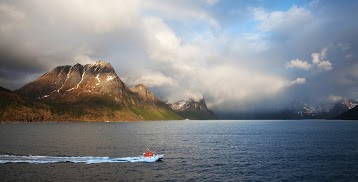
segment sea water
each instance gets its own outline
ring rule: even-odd
[[[358,181],[358,121],[335,121],[313,120],[283,121],[160,121],[138,122],[103,123],[30,123],[0,124],[0,181],[152,181]],[[139,161],[134,162],[144,151],[149,148],[155,153],[166,155],[162,161],[151,163],[147,163]]]

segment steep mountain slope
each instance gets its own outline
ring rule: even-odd
[[[84,65],[78,64],[71,66],[60,66],[43,75],[34,81],[13,92],[13,95],[18,94],[17,96],[22,99],[25,99],[27,103],[39,103],[49,110],[50,114],[43,114],[44,120],[49,121],[105,121],[109,120],[113,121],[136,120],[156,120],[183,119],[180,116],[158,99],[154,102],[150,99],[146,99],[139,93],[135,93],[122,82],[110,64],[103,61],[95,62],[97,63]],[[16,118],[10,117],[2,117],[0,120],[16,120]],[[14,109],[14,113],[22,111]],[[156,98],[151,92],[147,94],[152,95]]]
[[[178,114],[167,105],[156,97],[153,93],[149,91],[148,87],[142,84],[139,84],[129,89],[133,92],[138,96],[140,100],[144,101],[147,105],[142,112],[147,112],[152,108],[158,108],[156,109],[162,111],[161,114],[160,113],[156,113],[162,115],[163,114],[167,115],[168,118],[180,119],[184,119],[180,116],[180,114],[178,118]],[[151,115],[151,113],[147,113],[147,115]],[[149,105],[150,107],[147,106]]]
[[[11,93],[12,91],[6,88],[0,86],[0,91],[2,92],[6,92]]]
[[[35,102],[27,98],[19,96],[20,95],[15,94],[11,91],[2,87],[0,87],[0,116],[1,120],[0,121],[24,121],[28,122],[35,121],[43,121],[47,116],[48,118],[51,114],[51,110],[49,106],[43,103],[39,102]]]
[[[334,119],[350,120],[358,120],[358,106],[355,106],[355,107],[347,111],[342,114],[341,114]]]
[[[135,93],[143,100],[148,102],[152,102],[156,103],[157,102],[161,102],[154,94],[150,92],[148,88],[144,85],[143,84],[139,84],[137,85],[133,86],[135,87],[130,88],[131,91]]]
[[[342,98],[342,100],[338,102],[331,108],[329,112],[329,116],[330,118],[334,118],[352,109],[358,105],[358,101],[351,99],[346,98]]]
[[[168,105],[172,108],[172,109],[178,113],[184,118],[195,120],[213,119],[217,119],[217,116],[210,110],[207,107],[204,99],[201,99],[197,101],[193,99],[187,99],[189,100],[185,100],[177,102]]]

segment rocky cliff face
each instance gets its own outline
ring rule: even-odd
[[[149,90],[146,86],[142,84],[138,84],[138,85],[133,86],[135,87],[130,88],[131,91],[137,94],[140,98],[141,99],[144,101],[151,102],[160,102],[160,100],[151,92]]]
[[[217,119],[217,116],[210,110],[207,107],[204,99],[197,100],[191,99],[187,99],[189,100],[184,100],[170,104],[169,105],[172,109],[178,113],[184,118],[196,120],[205,119]]]
[[[95,95],[100,96],[106,96],[114,99],[118,103],[125,105],[134,105],[139,103],[137,96],[131,92],[129,88],[122,82],[110,64],[103,61],[95,62],[97,63],[84,65],[78,64],[71,66],[59,66],[30,83],[15,91],[17,93],[32,99],[40,99],[64,101],[75,101],[83,96]]]

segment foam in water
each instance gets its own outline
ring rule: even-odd
[[[76,156],[69,157],[63,156],[65,157],[49,156],[37,156],[27,155],[29,156],[21,155],[0,155],[0,163],[4,164],[5,163],[28,163],[37,164],[58,163],[63,163],[67,162],[74,163],[85,163],[89,164],[98,163],[109,163],[130,162],[154,162],[158,160],[156,160],[150,159],[139,156],[140,157],[130,157],[118,158],[102,157],[84,156],[80,157],[80,156],[76,157]]]

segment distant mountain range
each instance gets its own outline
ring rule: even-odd
[[[291,117],[301,119],[330,119],[335,118],[350,110],[354,108],[358,105],[358,101],[351,99],[346,98],[342,98],[342,99],[334,103],[322,103],[318,105],[311,105],[297,100],[291,103],[291,106],[288,111],[287,111],[290,116]]]
[[[353,99],[343,98],[336,102],[323,103],[315,105],[313,104],[308,104],[307,102],[296,100],[292,101],[287,108],[279,110],[273,111],[269,111],[255,110],[246,112],[226,113],[219,113],[219,118],[224,119],[238,119],[249,120],[266,119],[264,120],[271,119],[282,119],[286,120],[287,119],[294,120],[305,119],[352,119],[355,112],[357,114],[358,101]],[[350,113],[349,116],[348,118],[345,116],[348,116],[346,113]]]
[[[172,120],[183,119],[183,117],[172,109],[166,104],[160,100],[142,84],[137,85],[132,88],[128,88],[124,82],[123,83],[110,64],[103,61],[95,62],[97,63],[84,65],[78,64],[71,66],[59,66],[30,83],[29,83],[17,90],[12,91],[6,88],[0,87],[0,121],[25,121],[29,122],[34,121],[120,121],[143,120]]]

